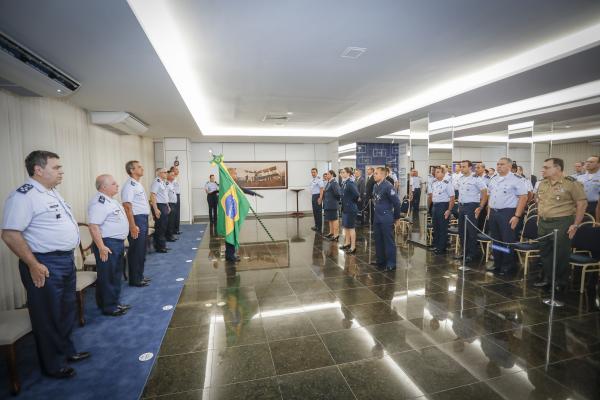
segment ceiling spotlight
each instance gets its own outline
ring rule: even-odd
[[[57,93],[61,93],[63,91],[61,89],[57,89]]]
[[[293,112],[288,111],[286,114],[289,115],[293,115]]]

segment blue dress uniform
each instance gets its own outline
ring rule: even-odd
[[[165,184],[167,189],[169,206],[171,210],[168,216],[167,230],[166,235],[167,240],[171,241],[175,240],[174,236],[177,232],[175,223],[176,219],[177,195],[175,191],[174,181],[167,181]]]
[[[511,172],[504,176],[496,175],[491,178],[488,184],[490,213],[488,222],[490,227],[489,232],[491,237],[507,243],[513,243],[517,241],[517,237],[516,230],[511,229],[509,221],[515,214],[519,196],[527,195],[527,186],[524,178],[519,177]],[[493,250],[494,260],[494,271],[502,273],[508,273],[516,267],[515,258],[515,252],[508,247],[505,252],[495,249]]]
[[[128,255],[128,270],[129,284],[132,286],[140,286],[144,275],[144,270],[148,229],[148,217],[150,213],[150,208],[147,196],[144,188],[141,183],[130,177],[123,185],[121,192],[121,199],[123,203],[130,203],[134,217],[135,224],[139,229],[139,235],[135,240],[129,233],[128,240],[129,244]]]
[[[88,205],[88,219],[90,224],[98,225],[104,245],[110,249],[107,261],[101,261],[98,247],[93,242],[92,249],[96,259],[97,271],[97,283],[96,287],[98,304],[104,314],[109,314],[118,310],[121,287],[121,278],[124,261],[124,241],[129,232],[129,224],[123,208],[119,202],[101,193],[97,192]]]
[[[317,176],[311,180],[310,186],[312,206],[314,221],[315,225],[315,229],[318,233],[322,231],[322,204],[317,203],[320,196],[321,189],[324,189],[325,185],[321,177]]]
[[[219,187],[217,182],[212,182],[208,181],[205,185],[205,189],[207,192],[207,201],[209,208],[209,222],[214,225],[216,225],[217,219],[217,215],[218,215],[217,211]]]
[[[35,287],[27,265],[20,259],[19,268],[22,282],[27,292],[27,303],[41,367],[46,374],[55,374],[65,367],[66,357],[75,356],[76,352],[71,336],[76,316],[76,276],[74,260],[74,249],[79,245],[79,231],[77,222],[69,206],[55,189],[48,189],[34,179],[28,179],[27,183],[10,194],[5,204],[3,229],[17,231],[21,233],[38,262],[46,266],[50,274],[45,280],[44,286],[40,288]]]
[[[444,218],[444,213],[448,210],[451,199],[455,197],[455,191],[450,178],[445,178],[442,180],[435,179],[432,183],[429,191],[432,195],[432,214],[433,236],[433,246],[435,251],[439,253],[446,251],[448,236],[449,216],[448,219]]]
[[[159,177],[155,178],[151,187],[151,193],[155,194],[156,197],[157,207],[160,212],[160,216],[153,215],[155,222],[154,244],[155,250],[163,252],[166,251],[166,237],[168,221],[168,214],[169,210],[168,203],[168,191],[165,182],[158,178]]]
[[[392,270],[396,268],[396,249],[394,237],[394,222],[400,218],[400,210],[401,206],[400,201],[391,183],[384,179],[379,183],[375,184],[373,190],[374,212],[374,224],[373,226],[375,238],[376,252],[376,262],[378,267],[388,270]]]
[[[577,176],[577,180],[583,184],[587,199],[588,205],[585,212],[595,216],[595,212],[598,202],[599,198],[600,186],[600,170],[593,174],[589,173]]]
[[[356,219],[358,211],[358,199],[360,196],[358,189],[354,181],[350,179],[346,179],[342,184],[342,227],[349,229],[354,229],[356,225]]]
[[[176,196],[175,218],[175,225],[174,229],[176,234],[180,234],[180,214],[181,216],[180,209],[181,209],[180,204],[181,199],[180,194],[180,189],[181,191],[180,184],[178,180],[179,179],[176,179],[172,181],[172,182]]]
[[[466,244],[465,249],[466,251],[465,258],[472,258],[476,256],[477,250],[477,238],[475,228],[478,224],[475,214],[476,209],[480,208],[481,198],[481,191],[487,189],[487,187],[481,178],[471,174],[470,176],[463,175],[458,179],[459,203],[459,235],[461,240],[461,244]],[[464,225],[466,222],[467,217],[470,222],[467,228],[466,242],[464,236]]]

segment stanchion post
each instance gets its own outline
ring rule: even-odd
[[[467,231],[467,224],[471,222],[470,221],[468,217],[468,215],[465,215],[464,227],[463,231],[463,235],[462,252],[463,250],[462,265],[458,269],[463,271],[463,278],[464,276],[464,272],[470,270],[472,270],[466,266],[466,253]],[[460,219],[460,214],[459,217]]]
[[[551,290],[551,295],[550,299],[547,299],[542,302],[552,307],[556,306],[556,307],[560,307],[564,306],[564,303],[555,299],[556,270],[557,258],[557,249],[558,229],[553,229],[553,260],[552,267]],[[551,316],[552,314],[552,308],[551,309]]]

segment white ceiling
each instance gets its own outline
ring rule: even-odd
[[[204,119],[226,129],[249,128],[268,130],[280,141],[330,141],[334,138],[286,138],[288,129],[331,129],[340,127],[448,80],[510,57],[518,53],[600,22],[600,2],[585,0],[515,0],[493,1],[465,0],[379,0],[368,2],[361,0],[320,1],[266,0],[241,1],[225,0],[130,0],[143,27],[124,0],[89,1],[75,0],[34,1],[36,0],[3,1],[0,17],[1,29],[80,81],[83,87],[69,100],[89,110],[123,110],[131,112],[150,124],[152,136],[184,136],[199,140],[257,141],[256,137],[202,137],[192,115],[202,127]],[[177,82],[161,53],[153,48],[159,40],[167,40],[185,56],[194,74],[186,88],[206,100],[200,118],[185,103],[173,80]],[[262,122],[265,114],[294,112],[283,127]],[[340,54],[348,45],[367,48],[365,54],[356,60],[341,58]],[[519,85],[512,85],[509,92],[502,92],[498,99],[506,101],[520,99]],[[143,17],[157,4],[168,12],[155,19]],[[474,97],[464,108],[477,109],[478,102]],[[176,22],[177,32],[172,31],[167,21]],[[259,140],[275,140],[268,136]]]

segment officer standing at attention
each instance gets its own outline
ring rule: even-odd
[[[594,216],[598,204],[600,188],[600,162],[599,156],[591,156],[586,161],[585,166],[587,173],[577,177],[577,180],[583,184],[588,203],[586,212]]]
[[[131,160],[126,163],[125,168],[129,177],[125,182],[121,190],[121,198],[128,221],[129,225],[129,237],[128,235],[129,248],[127,253],[128,259],[128,271],[129,285],[137,287],[148,286],[150,279],[144,277],[144,271],[146,251],[146,241],[148,233],[148,219],[150,212],[149,202],[144,188],[140,182],[140,180],[144,173],[143,167],[137,160]]]
[[[165,184],[167,189],[169,207],[171,211],[168,216],[166,239],[169,242],[173,242],[178,239],[174,236],[176,233],[176,220],[177,196],[175,187],[174,183],[175,179],[175,175],[171,167],[167,175],[167,180]]]
[[[208,183],[206,182],[204,189],[207,194],[207,201],[209,208],[209,223],[215,227],[216,230],[217,214],[218,194],[219,184],[215,180],[215,174],[210,174]]]
[[[322,231],[322,204],[324,188],[324,183],[320,176],[319,176],[317,168],[312,168],[311,173],[312,179],[310,185],[311,194],[311,198],[313,213],[314,221],[315,225],[310,228],[314,231],[321,233]]]
[[[156,171],[156,177],[151,187],[151,202],[155,224],[154,245],[156,252],[161,253],[167,253],[168,251],[166,244],[166,236],[168,221],[168,215],[170,211],[170,208],[168,204],[168,192],[166,185],[167,170],[163,168],[158,168]]]
[[[563,175],[564,161],[558,158],[550,158],[545,160],[543,167],[545,179],[542,180],[539,186],[537,195],[538,203],[538,234],[542,236],[552,233],[554,229],[558,229],[556,248],[556,285],[555,290],[560,292],[565,288],[568,281],[569,261],[571,250],[571,240],[583,219],[587,203],[583,185],[572,177]],[[552,275],[553,253],[553,237],[540,240],[540,253],[543,269],[543,278],[533,285],[537,287],[546,287],[550,285]]]
[[[180,184],[178,179],[179,173],[179,169],[176,165],[170,168],[170,172],[172,171],[175,179],[172,183],[175,189],[177,200],[175,211],[175,234],[181,234],[180,227],[180,214],[181,216],[180,209],[181,202],[180,189],[181,191]]]
[[[362,176],[362,171],[358,168],[354,170],[354,176],[356,185],[359,192],[358,206],[359,212],[358,210],[357,217],[358,225],[363,225],[365,222],[365,218],[366,214],[365,209],[367,202],[365,199],[366,197],[366,180],[364,176]]]
[[[370,224],[373,222],[374,212],[374,208],[372,200],[373,191],[375,183],[374,178],[374,167],[367,167],[367,178],[365,187],[365,191],[364,202],[371,202],[367,208],[368,212],[368,216],[367,223]]]
[[[527,198],[527,187],[524,179],[513,174],[511,171],[512,159],[503,156],[497,163],[497,174],[491,178],[488,185],[489,199],[489,211],[490,237],[506,243],[513,243],[517,241],[516,228],[523,216]],[[506,248],[506,253],[497,249],[493,249],[494,265],[487,268],[492,271],[502,276],[516,269],[515,254],[511,248]],[[505,247],[505,245],[500,244],[500,246]]]
[[[585,174],[586,173],[585,166],[585,162],[579,161],[578,161],[574,163],[574,171],[576,171],[572,174],[570,176],[576,179],[580,176]]]
[[[74,260],[74,249],[78,246],[80,238],[77,222],[70,208],[54,187],[62,182],[63,172],[58,155],[52,152],[36,150],[30,153],[24,161],[29,178],[26,183],[11,193],[5,203],[2,235],[2,239],[19,259],[19,269],[22,282],[27,292],[27,303],[33,332],[36,342],[38,356],[43,373],[54,378],[72,378],[75,374],[75,370],[67,365],[66,361],[73,362],[82,360],[91,356],[88,352],[77,353],[71,335],[76,316],[76,276]]]
[[[396,267],[396,247],[394,237],[394,226],[400,218],[400,210],[401,206],[400,201],[391,183],[387,181],[386,177],[387,173],[385,168],[381,167],[376,167],[374,174],[375,183],[373,191],[374,211],[374,230],[376,250],[376,263],[371,263],[377,267],[387,270],[394,270]]]
[[[458,179],[459,203],[459,233],[461,245],[466,244],[465,262],[471,262],[477,255],[477,239],[475,227],[480,214],[484,208],[487,201],[487,187],[482,179],[472,173],[472,162],[468,160],[460,162],[462,176]],[[464,225],[466,222],[467,217],[470,222],[467,227],[466,241],[464,237]],[[462,259],[462,255],[456,257]]]
[[[111,175],[104,174],[96,178],[95,186],[98,191],[88,204],[88,209],[89,230],[93,240],[92,250],[96,258],[97,270],[97,278],[96,287],[98,304],[103,314],[111,316],[120,316],[126,313],[130,306],[119,303],[121,288],[121,279],[125,250],[124,241],[129,232],[129,226],[126,214],[120,203],[112,198],[118,193],[118,185]]]
[[[410,185],[411,189],[410,196],[412,207],[415,212],[419,211],[421,195],[421,179],[418,175],[418,171],[415,169],[411,169]]]
[[[432,182],[428,191],[428,202],[432,207],[433,243],[434,253],[439,255],[445,253],[448,239],[448,230],[449,220],[455,201],[455,193],[454,188],[449,177],[445,177],[445,170],[441,167],[435,167],[435,180]]]

